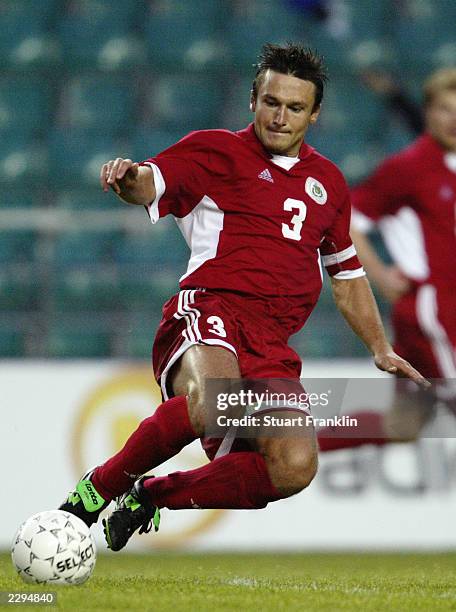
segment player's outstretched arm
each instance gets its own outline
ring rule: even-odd
[[[141,166],[130,159],[117,158],[116,160],[111,160],[102,165],[100,172],[100,182],[102,189],[106,192],[111,188],[125,202],[129,204],[140,205],[147,205],[155,199],[156,193],[152,169],[148,166]]]
[[[331,278],[333,294],[337,306],[353,330],[357,334],[374,356],[376,366],[381,370],[403,377],[409,378],[424,388],[428,388],[430,384],[412,365],[395,353],[391,345],[387,339],[375,299],[372,293],[369,282],[365,276],[352,279],[342,280]]]

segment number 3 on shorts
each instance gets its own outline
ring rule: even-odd
[[[285,211],[290,211],[297,210],[298,212],[292,217],[291,222],[292,226],[291,227],[285,223],[282,223],[282,233],[284,237],[292,240],[299,241],[301,238],[301,230],[307,213],[307,209],[306,205],[303,201],[291,198],[287,198],[284,202],[283,206]]]
[[[221,337],[226,337],[227,335],[224,325],[223,320],[219,317],[214,315],[207,318],[207,323],[213,327],[209,328],[208,331]]]

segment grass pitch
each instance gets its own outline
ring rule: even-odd
[[[157,554],[143,555],[99,555],[94,575],[85,585],[73,587],[53,587],[26,585],[15,574],[8,554],[0,554],[0,591],[57,591],[57,609],[77,611],[123,610],[161,611],[210,611],[263,612],[273,610],[337,611],[342,610],[385,611],[412,611],[456,610],[456,553],[438,554],[201,554]],[[56,608],[39,605],[39,609],[56,610]]]

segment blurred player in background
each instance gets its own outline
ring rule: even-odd
[[[454,385],[456,377],[456,69],[441,69],[429,77],[424,86],[425,132],[407,148],[385,160],[375,172],[352,192],[353,210],[351,234],[361,260],[371,280],[393,305],[392,316],[396,351],[412,361],[427,378],[438,379],[431,394],[398,380],[393,405],[387,413],[364,411],[350,416],[358,418],[358,428],[342,438],[329,428],[321,430],[318,435],[321,450],[335,450],[370,443],[380,445],[390,442],[415,440],[424,426],[434,414],[437,403],[444,402],[451,411],[456,412],[456,394]],[[378,226],[394,264],[388,266],[378,257],[370,242],[367,234],[373,226]]]
[[[142,422],[119,453],[82,478],[61,508],[79,515],[88,525],[96,521],[101,510],[119,496],[117,507],[104,524],[109,548],[120,550],[136,530],[147,531],[153,523],[158,529],[159,509],[208,508],[254,509],[264,507],[270,502],[298,493],[312,481],[317,469],[317,443],[312,425],[305,428],[305,435],[236,439],[230,448],[221,446],[222,439],[205,439],[206,413],[217,409],[205,386],[206,379],[291,379],[299,385],[301,359],[288,345],[288,338],[302,327],[317,301],[321,288],[319,254],[331,277],[335,300],[344,317],[372,352],[377,368],[401,374],[425,386],[426,382],[410,364],[394,353],[385,334],[371,290],[349,235],[351,209],[348,188],[338,168],[303,142],[307,130],[318,118],[326,78],[320,57],[299,46],[264,46],[249,101],[255,122],[240,132],[213,130],[193,132],[160,154],[140,164],[119,157],[102,165],[100,180],[105,191],[111,188],[127,203],[146,206],[153,224],[168,213],[174,216],[191,250],[187,272],[180,280],[180,292],[166,303],[153,348],[153,368],[165,399],[152,416]],[[173,456],[198,437],[212,462],[197,469],[156,478],[140,476]],[[278,415],[296,416],[297,407],[280,406]]]

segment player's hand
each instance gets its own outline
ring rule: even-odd
[[[100,183],[104,192],[107,192],[111,187],[119,196],[123,190],[124,191],[130,189],[134,184],[138,176],[139,170],[139,164],[129,159],[118,158],[115,160],[111,160],[104,164],[103,165],[100,172]]]
[[[431,383],[426,379],[407,361],[399,356],[392,350],[381,354],[374,355],[375,365],[381,370],[397,376],[399,377],[408,378],[424,389],[427,389],[431,387]]]
[[[375,282],[379,290],[386,299],[391,303],[393,303],[405,294],[411,289],[411,283],[403,274],[397,266],[389,266],[384,268],[381,278],[376,278]]]

